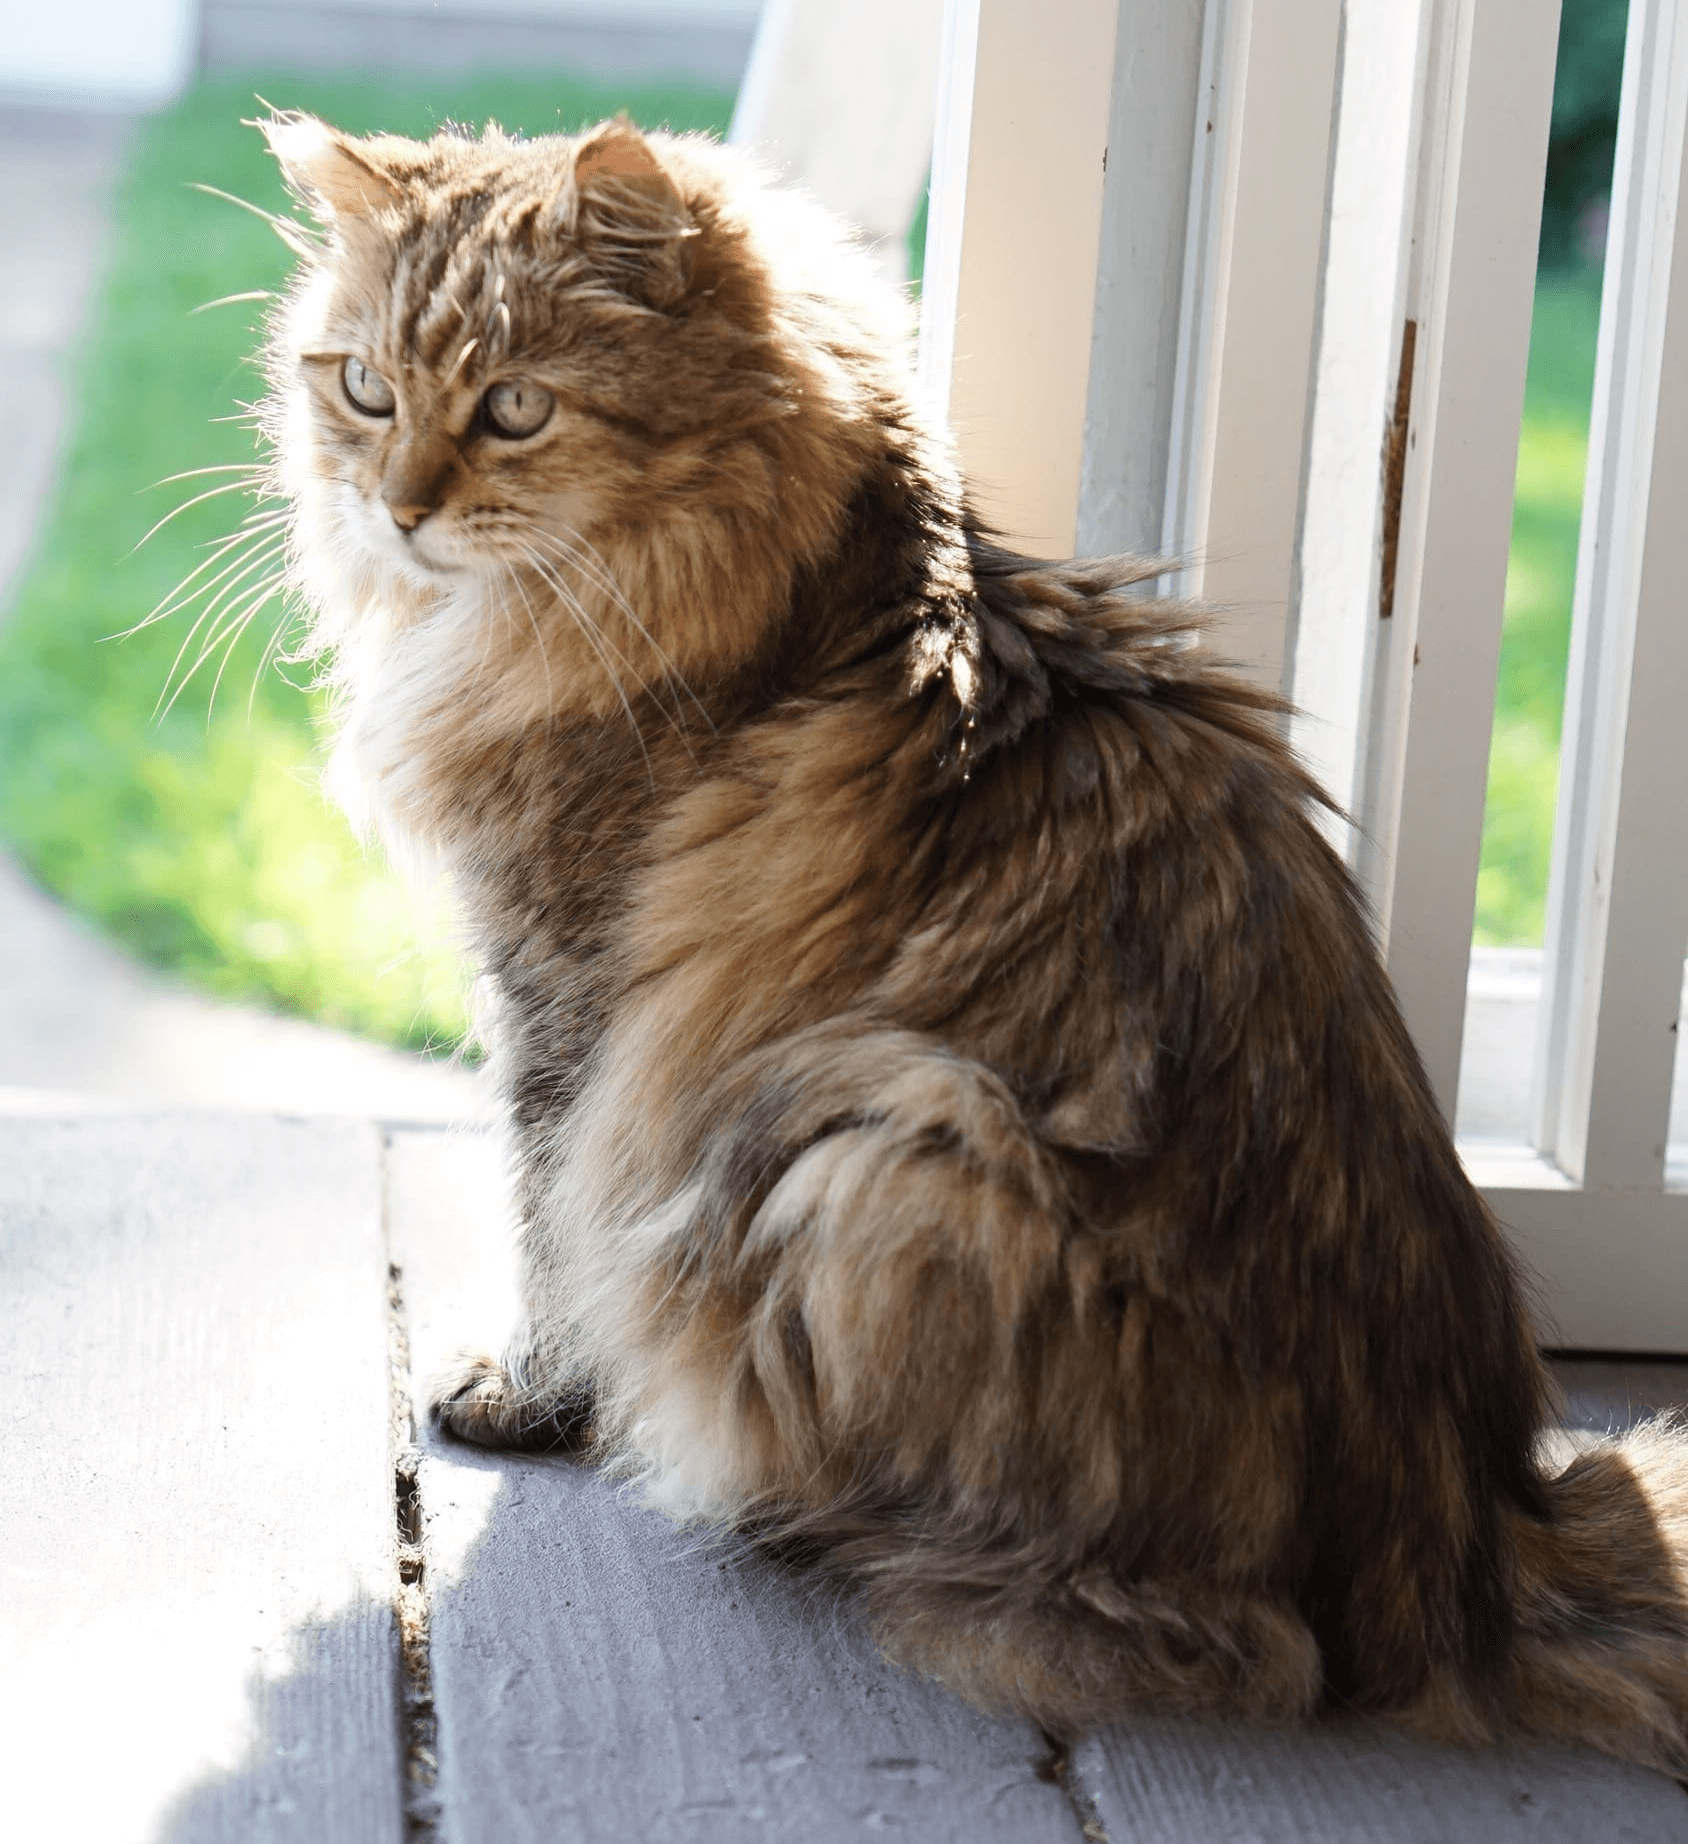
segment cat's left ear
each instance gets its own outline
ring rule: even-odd
[[[316,118],[298,113],[287,113],[257,123],[289,183],[318,218],[326,223],[340,217],[359,217],[400,204],[399,187],[372,162],[351,139]]]
[[[650,142],[624,114],[590,131],[576,146],[571,181],[557,203],[563,228],[590,249],[600,265],[624,291],[660,308],[671,304],[684,294],[691,272],[689,243],[698,234],[680,191]]]

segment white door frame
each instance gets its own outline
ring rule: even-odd
[[[1457,1087],[1558,22],[1558,0],[1407,0],[1343,10],[1339,0],[1212,0],[1142,23],[1126,0],[951,0],[929,243],[925,373],[997,523],[1035,552],[1064,555],[1077,537],[1138,542],[1157,527],[1179,555],[1181,583],[1220,603],[1222,645],[1305,707],[1294,738],[1359,823],[1341,842],[1373,898],[1386,963],[1449,1118]],[[1688,1169],[1675,1189],[1664,1145],[1688,914],[1688,794],[1680,703],[1688,684],[1688,624],[1675,605],[1688,574],[1688,520],[1651,481],[1688,482],[1688,258],[1674,236],[1688,141],[1688,0],[1634,0],[1602,328],[1553,888],[1535,1142],[1466,1150],[1468,1164],[1537,1273],[1554,1338],[1587,1349],[1688,1350]],[[1190,133],[1190,165],[1150,157],[1100,173],[1125,93],[1160,96],[1136,138]],[[1176,338],[1165,329],[1171,259],[1180,266]]]

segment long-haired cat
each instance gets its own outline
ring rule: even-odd
[[[435,1404],[446,1429],[487,1445],[566,1446],[640,1475],[657,1504],[749,1530],[864,1583],[888,1654],[1061,1734],[1136,1709],[1296,1720],[1329,1705],[1381,1711],[1439,1737],[1559,1736],[1679,1770],[1688,1765],[1688,1441],[1655,1424],[1551,1474],[1537,1456],[1545,1387],[1517,1276],[1491,1214],[1464,1175],[1375,955],[1357,893],[1310,816],[1320,796],[1284,746],[1279,708],[1209,656],[1189,611],[1131,592],[1150,572],[1122,560],[1048,565],[986,536],[912,399],[902,310],[826,219],[713,144],[608,124],[577,138],[353,139],[294,115],[266,127],[292,185],[319,221],[270,338],[267,427],[294,516],[294,564],[340,704],[339,762],[385,830],[450,867],[494,1001],[490,1024],[518,1153],[526,1316],[503,1358],[465,1361]]]

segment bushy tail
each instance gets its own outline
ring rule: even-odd
[[[1303,1723],[1318,1711],[1321,1673],[1318,1643],[1296,1610],[1287,1603],[1179,1583],[1175,1592],[1151,1583],[1125,1587],[1100,1576],[1042,1594],[892,1579],[876,1581],[870,1589],[876,1636],[889,1659],[934,1677],[977,1707],[1028,1716],[1051,1735],[1070,1740],[1095,1725],[1135,1714],[1230,1718],[1261,1724]]]
[[[1431,1667],[1424,1689],[1409,1707],[1370,1704],[1423,1736],[1474,1745],[1537,1739],[1585,1746],[1682,1776],[1688,1773],[1688,1422],[1656,1421],[1584,1452],[1544,1488],[1550,1515],[1541,1520],[1513,1512],[1509,1520],[1514,1634],[1498,1679],[1472,1682],[1448,1663]],[[936,1676],[976,1705],[1015,1708],[1060,1735],[1141,1711],[1281,1723],[1307,1720],[1325,1703],[1319,1645],[1296,1606],[1182,1582],[1123,1585],[1100,1576],[1033,1585],[982,1579],[977,1557],[922,1554],[920,1568],[868,1573],[881,1643],[894,1660]]]
[[[1680,1775],[1688,1772],[1688,1425],[1679,1419],[1651,1422],[1582,1454],[1547,1488],[1552,1513],[1547,1523],[1520,1522],[1515,1534],[1518,1561],[1517,1632],[1507,1698],[1509,1722],[1518,1734],[1584,1745]]]

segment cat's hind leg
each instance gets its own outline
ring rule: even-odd
[[[1306,1432],[1293,1378],[1241,1373],[1225,1336],[1157,1285],[1157,1217],[1138,1203],[1129,1166],[1102,1177],[1034,1132],[1012,1093],[981,1065],[884,1033],[810,1055],[781,1112],[748,1113],[703,1180],[692,1217],[692,1261],[658,1269],[645,1323],[668,1333],[649,1412],[634,1432],[657,1480],[682,1502],[724,1506],[766,1539],[864,1581],[885,1651],[983,1706],[1018,1709],[1061,1734],[1136,1710],[1301,1721],[1324,1691],[1319,1643],[1292,1599]],[[727,1232],[698,1261],[695,1237],[712,1223]]]

